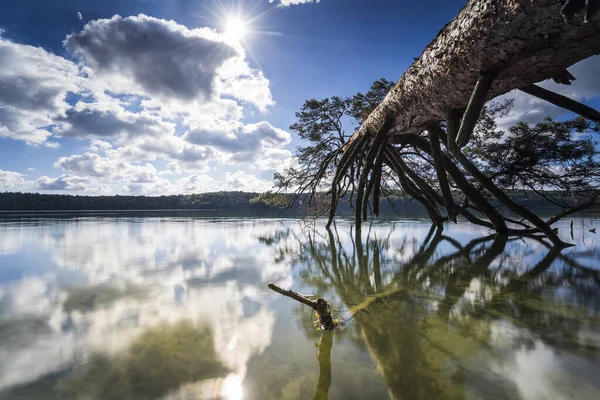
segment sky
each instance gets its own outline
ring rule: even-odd
[[[396,81],[437,33],[464,6],[464,0],[418,2],[401,0],[241,0],[237,1],[167,0],[59,0],[47,1],[21,0],[0,2],[0,191],[15,191],[99,195],[147,195],[184,194],[226,190],[261,191],[271,190],[273,173],[294,164],[294,149],[302,143],[289,128],[305,99],[348,95],[367,90],[372,82],[382,77]],[[569,69],[578,79],[569,87],[544,81],[543,86],[594,106],[600,105],[600,56],[595,56]],[[512,112],[500,122],[504,127],[521,119],[534,123],[547,115],[562,117],[565,112],[517,91],[503,96],[516,98]]]

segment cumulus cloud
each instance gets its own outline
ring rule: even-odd
[[[74,155],[67,157],[62,157],[55,163],[55,167],[59,167],[63,169],[65,173],[83,176],[107,178],[115,179],[125,167],[126,163],[115,162],[105,157],[92,153],[85,153],[81,155]]]
[[[52,133],[62,136],[83,138],[87,137],[104,138],[119,137],[151,136],[169,135],[174,133],[175,124],[165,122],[160,118],[144,111],[136,113],[130,112],[117,105],[95,103],[91,104],[80,101],[72,108],[66,111],[66,115],[57,120],[63,123]]]
[[[0,187],[10,189],[15,188],[23,184],[25,181],[22,174],[15,172],[9,171],[5,171],[0,168]]]
[[[272,189],[274,184],[270,181],[260,179],[253,175],[247,173],[243,171],[238,171],[233,174],[227,174],[226,179],[227,189],[236,191],[259,192],[264,192]]]
[[[246,104],[251,104],[264,113],[273,103],[267,76],[249,65],[242,46],[229,42],[213,29],[206,28],[190,29],[175,22],[140,15],[129,17],[116,16],[89,22],[80,31],[67,36],[63,43],[70,58],[61,57],[40,48],[15,43],[0,37],[0,136],[36,145],[54,147],[73,139],[89,141],[83,153],[60,157],[53,166],[62,170],[62,175],[53,178],[42,168],[39,179],[27,181],[26,176],[6,171],[0,177],[0,184],[7,188],[27,188],[44,191],[69,191],[85,194],[126,193],[149,194],[185,193],[221,190],[261,190],[271,184],[251,174],[232,173],[224,164],[246,163],[253,170],[275,170],[291,159],[291,153],[283,148],[291,142],[290,134],[264,121],[253,124],[243,123]],[[217,180],[215,174],[222,166],[227,170]],[[166,165],[162,171],[158,165]]]
[[[293,154],[289,150],[278,148],[269,148],[265,150],[264,156],[257,160],[257,165],[260,169],[265,170],[274,170],[281,171],[285,168],[290,167],[294,161]]]
[[[124,18],[119,16],[88,22],[81,31],[68,36],[63,43],[76,58],[77,63],[37,47],[14,43],[0,36],[0,137],[7,137],[32,144],[57,145],[50,137],[106,138],[124,135],[146,135],[161,131],[169,135],[173,128],[164,122],[164,117],[187,125],[199,120],[222,119],[243,119],[242,107],[238,102],[251,103],[263,112],[273,103],[268,80],[260,70],[252,69],[245,60],[245,54],[241,47],[227,43],[217,31],[207,28],[190,29],[175,22],[140,15]],[[74,105],[66,101],[69,94],[82,99]]]
[[[600,76],[600,56],[593,56],[574,65],[569,70],[577,79],[570,85],[561,85],[549,80],[540,83],[540,86],[578,101],[586,101],[600,96],[600,81],[597,76]],[[514,124],[519,121],[524,121],[530,123],[537,123],[547,116],[556,117],[568,113],[568,111],[520,91],[516,90],[499,97],[497,100],[510,99],[514,100],[514,107],[506,117],[499,119],[499,124],[502,128],[506,128]]]
[[[228,95],[245,102],[254,104],[260,111],[265,112],[274,102],[272,98],[268,79],[265,77],[262,71],[253,69],[245,62],[243,58],[237,57],[226,61],[219,71],[218,90],[224,95]]]
[[[251,162],[264,155],[267,149],[281,147],[287,144],[291,141],[291,136],[288,132],[274,127],[265,121],[254,124],[245,125],[237,121],[215,121],[213,124],[191,130],[186,133],[183,138],[187,141],[194,144],[199,145],[211,146],[227,155],[232,162]]]
[[[43,144],[51,136],[51,132],[46,128],[55,123],[55,118],[65,116],[70,105],[64,100],[69,92],[78,92],[81,88],[82,81],[78,75],[79,71],[77,66],[72,62],[48,52],[38,47],[17,44],[0,37],[0,137],[7,137],[33,144]]]
[[[221,40],[217,33],[208,28],[190,29],[173,21],[167,21],[142,15],[123,18],[117,15],[110,19],[95,20],[87,24],[81,32],[69,35],[65,41],[65,46],[77,56],[82,58],[93,70],[101,74],[107,74],[112,78],[117,77],[119,84],[132,80],[146,93],[188,100],[211,97],[214,92],[214,85],[217,75],[217,70],[228,59],[239,55],[238,50]]]
[[[104,152],[112,148],[112,144],[110,142],[98,139],[91,139],[89,149],[90,150],[95,153]]]
[[[90,178],[99,178],[103,180],[113,182],[122,180],[126,180],[131,183],[150,183],[155,182],[158,178],[158,171],[151,163],[141,164],[134,164],[117,160],[91,153],[85,153],[81,155],[74,155],[67,157],[62,157],[55,163],[55,167],[60,168],[69,176],[74,176]]]
[[[212,191],[219,190],[219,186],[214,178],[207,175],[195,174],[190,175],[190,176],[182,178],[177,181],[178,186],[180,187],[182,192],[187,193],[197,193],[208,192]]]
[[[270,3],[276,3],[283,7],[302,4],[315,3],[320,3],[320,0],[269,0]]]
[[[75,176],[69,175],[62,175],[56,178],[51,178],[47,176],[40,177],[36,182],[37,186],[37,189],[43,190],[56,191],[82,191],[86,189],[86,185],[89,181],[87,179]]]

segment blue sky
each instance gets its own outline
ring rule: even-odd
[[[81,194],[151,194],[192,193],[219,190],[268,190],[274,172],[292,164],[294,148],[301,143],[288,128],[305,99],[350,94],[366,90],[376,78],[398,79],[431,39],[461,9],[465,0],[423,2],[368,0],[281,0],[209,1],[171,0],[89,1],[63,0],[45,1],[23,0],[0,3],[0,191],[11,190]],[[555,88],[551,82],[544,85],[581,99],[597,104],[599,64],[597,56],[572,68],[578,80],[572,87]],[[520,94],[516,95],[516,107],[504,123],[525,119],[532,122],[546,115],[561,115],[559,110]],[[245,24],[247,33],[236,32]]]

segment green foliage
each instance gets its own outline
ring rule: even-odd
[[[296,114],[297,121],[289,127],[299,135],[307,144],[296,149],[297,166],[286,169],[283,173],[276,173],[274,177],[276,187],[278,192],[310,193],[304,204],[309,209],[315,206],[315,201],[323,203],[322,198],[316,198],[317,191],[325,191],[329,181],[333,176],[342,153],[341,149],[351,136],[352,132],[346,132],[344,124],[349,124],[353,129],[381,102],[394,83],[385,79],[380,79],[374,83],[366,94],[359,93],[346,98],[335,96],[321,100],[311,99],[305,102],[300,110]],[[356,164],[350,168],[348,176],[353,183],[352,177],[360,170],[360,165]],[[314,211],[318,214],[326,209],[321,203]],[[301,196],[295,196],[291,198],[290,203],[295,203]]]
[[[83,196],[29,193],[7,193],[0,193],[0,210],[80,210],[84,211],[107,210],[197,210],[253,212],[268,211],[271,208],[262,203],[252,203],[251,200],[256,197],[259,193],[233,192],[221,192],[185,195],[157,196]]]
[[[350,99],[345,99],[336,96],[321,100],[311,99],[305,102],[300,111],[295,114],[298,120],[290,126],[290,129],[296,132],[301,139],[311,142],[321,142],[330,138],[342,140],[343,134],[342,119],[348,112],[350,105]]]
[[[549,117],[534,125],[521,121],[510,127],[507,132],[499,131],[495,118],[504,116],[510,109],[511,103],[491,103],[483,111],[471,144],[466,150],[467,154],[478,163],[479,168],[500,187],[506,190],[524,190],[531,191],[554,203],[566,195],[571,197],[579,193],[587,193],[599,189],[600,167],[600,155],[595,145],[594,136],[600,132],[600,126],[581,117],[563,121],[557,121]]]
[[[289,202],[289,196],[280,193],[276,193],[271,191],[267,191],[269,192],[262,193],[250,201],[252,204],[257,203],[262,203],[270,206],[279,207],[285,207]]]
[[[389,91],[395,86],[395,82],[383,78],[374,82],[369,90],[366,94],[358,93],[350,99],[351,106],[350,110],[350,114],[355,120],[359,124],[363,122],[375,108],[380,103],[381,103]]]

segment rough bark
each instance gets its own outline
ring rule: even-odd
[[[368,117],[350,140],[376,131],[386,116],[395,116],[397,126],[388,134],[393,136],[425,129],[429,123],[445,120],[450,112],[466,108],[479,77],[485,73],[497,74],[487,96],[488,100],[512,90],[553,77],[577,62],[600,53],[600,22],[597,14],[584,24],[583,11],[567,22],[561,12],[561,2],[557,0],[470,0],[454,19],[444,27],[416,61],[410,66],[384,100]]]
[[[439,124],[431,124],[428,128],[432,153],[436,172],[440,189],[442,193],[444,205],[449,219],[450,220],[456,223],[455,205],[446,174],[446,172],[443,167],[442,155],[440,143],[440,133],[441,129]]]
[[[402,189],[410,196],[423,204],[435,225],[441,229],[444,218],[439,214],[438,203],[446,208],[449,220],[455,220],[456,211],[472,222],[485,226],[491,226],[500,234],[529,234],[540,231],[560,247],[566,245],[548,223],[514,201],[463,154],[460,148],[468,143],[485,101],[514,89],[522,90],[595,120],[600,114],[586,106],[535,87],[533,83],[548,78],[568,85],[574,77],[565,69],[573,64],[600,52],[600,23],[595,11],[581,0],[565,8],[559,0],[471,0],[450,23],[444,27],[383,100],[367,118],[342,149],[344,153],[333,182],[328,226],[332,223],[339,197],[337,190],[340,180],[346,177],[348,166],[363,160],[360,177],[350,177],[358,182],[355,212],[356,230],[360,231],[361,221],[367,217],[367,198],[376,186],[384,164],[392,168],[397,175]],[[408,167],[396,149],[394,143],[410,146],[428,156],[427,160],[432,160],[439,182],[441,196]],[[485,189],[510,210],[530,222],[536,228],[508,229],[507,221],[482,194],[481,189]],[[449,187],[448,176],[466,197],[489,221],[485,221],[472,214],[467,203],[460,205],[455,204]],[[418,133],[428,129],[428,141]],[[439,124],[446,120],[447,135]],[[444,143],[448,152],[441,151],[440,142]]]

